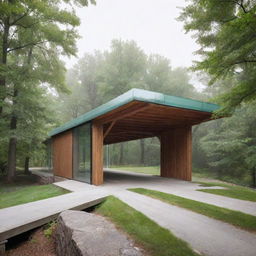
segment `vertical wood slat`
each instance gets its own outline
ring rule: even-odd
[[[54,175],[66,178],[72,179],[72,131],[69,131],[53,137],[53,169]]]
[[[103,184],[103,126],[99,124],[93,123],[92,124],[92,184],[97,185],[99,185]]]
[[[180,128],[169,130],[168,132],[164,132],[161,136],[161,176],[164,177],[175,178],[184,180],[191,181],[192,175],[192,136],[191,127],[183,127],[185,128]]]

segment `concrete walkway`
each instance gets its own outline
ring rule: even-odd
[[[59,213],[65,210],[72,209],[82,210],[90,207],[99,203],[103,201],[108,194],[105,192],[97,191],[96,194],[93,190],[89,191],[85,191],[78,192],[66,194],[59,196],[51,198],[6,208],[0,210],[0,242],[5,240],[16,235],[20,234],[24,232],[43,225],[51,221],[58,216]]]
[[[114,171],[109,169],[105,171],[105,182],[103,187],[110,189],[117,189],[115,190],[131,188],[140,187],[157,190],[163,192],[169,193],[190,199],[202,202],[207,203],[237,211],[240,211],[252,215],[256,216],[256,203],[254,202],[247,201],[221,196],[203,192],[195,191],[198,189],[217,188],[221,187],[203,187],[198,184],[190,182],[183,181],[175,179],[163,178],[162,177],[144,174],[135,174],[130,172],[122,171]]]
[[[54,183],[57,185],[74,192],[69,194],[12,207],[0,210],[0,242],[8,238],[46,223],[53,219],[62,211],[69,209],[84,209],[100,202],[108,195],[114,195],[132,207],[141,212],[157,223],[161,226],[168,229],[178,237],[189,243],[191,247],[203,254],[210,256],[255,256],[256,248],[256,234],[245,231],[223,222],[212,219],[200,214],[161,202],[161,201],[132,192],[126,190],[129,188],[142,187],[161,191],[174,194],[188,198],[251,214],[256,216],[256,203],[239,200],[196,191],[196,189],[203,188],[196,184],[179,180],[163,178],[151,175],[137,174],[127,172],[105,171],[105,184],[98,187],[71,180]]]
[[[196,200],[225,207],[226,203],[230,209],[240,210],[247,213],[252,212],[255,216],[256,208],[256,203],[239,200],[218,196],[196,191],[195,190],[201,187],[196,184],[172,179],[168,179],[149,175],[131,173],[120,171],[122,172],[105,171],[105,185],[97,187],[74,181],[66,181],[55,184],[73,191],[94,191],[94,193],[102,193],[111,194],[117,197],[129,205],[142,213],[163,227],[168,229],[178,237],[189,243],[192,248],[205,255],[212,256],[255,256],[256,248],[256,234],[239,229],[231,225],[182,208],[176,207],[148,197],[132,192],[125,190],[128,188],[142,187],[157,190],[182,196]],[[206,200],[209,195],[209,201]]]
[[[161,226],[169,230],[178,237],[187,242],[197,251],[205,255],[212,256],[255,256],[256,252],[256,235],[242,230],[228,224],[193,212],[188,210],[167,204],[155,199],[131,192],[127,191],[115,193],[116,198],[117,197],[135,209],[139,211]]]

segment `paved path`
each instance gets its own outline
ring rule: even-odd
[[[237,228],[233,226],[181,208],[164,203],[158,200],[125,190],[129,188],[142,187],[161,191],[178,195],[200,201],[256,215],[256,203],[239,200],[195,191],[196,189],[201,188],[197,184],[173,179],[168,179],[150,175],[134,174],[127,172],[113,172],[109,171],[105,173],[105,184],[98,187],[71,180],[55,183],[59,186],[73,191],[73,193],[67,194],[52,198],[29,203],[0,210],[0,241],[48,222],[62,211],[68,209],[83,209],[102,200],[106,196],[112,194],[119,198],[147,216],[163,227],[167,228],[178,237],[186,241],[196,250],[208,256],[256,256],[256,234],[250,233]]]
[[[256,256],[256,235],[234,227],[234,226],[215,220],[188,210],[167,204],[155,199],[150,198],[139,194],[127,191],[123,191],[115,193],[115,196],[142,213],[163,227],[167,228],[178,237],[186,241],[197,251],[209,256]]]
[[[61,212],[68,209],[73,209],[82,210],[97,204],[101,202],[108,194],[105,192],[97,191],[97,194],[93,190],[89,191],[83,191],[72,193],[66,194],[59,196],[47,199],[37,201],[29,203],[6,208],[0,210],[0,242],[9,238],[47,223],[54,219]]]
[[[105,172],[106,177],[106,181],[103,187],[110,188],[116,187],[117,190],[120,189],[140,187],[157,190],[163,192],[169,193],[195,200],[234,210],[239,211],[256,216],[256,203],[254,202],[247,201],[221,196],[203,192],[197,191],[197,189],[208,188],[221,188],[219,187],[203,187],[198,184],[179,180],[175,179],[164,178],[157,176],[142,174],[138,174],[134,175],[134,173],[121,171],[112,171],[108,170],[110,171]]]
[[[141,212],[160,225],[168,229],[178,237],[189,243],[191,247],[203,254],[210,256],[256,256],[256,234],[251,233],[235,227],[229,224],[209,218],[203,215],[195,213],[191,211],[167,204],[155,199],[125,190],[128,188],[141,187],[153,189],[182,196],[196,200],[213,204],[225,207],[226,203],[228,208],[255,214],[256,210],[256,203],[255,203],[218,196],[196,191],[200,187],[196,184],[188,182],[158,177],[149,175],[137,174],[135,175],[128,172],[113,172],[109,171],[105,173],[105,185],[97,187],[73,181],[68,181],[56,183],[58,185],[74,191],[84,191],[82,190],[111,194],[117,197],[132,207]]]

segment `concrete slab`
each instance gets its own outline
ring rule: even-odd
[[[108,194],[105,192],[100,192],[94,193],[94,191],[85,191],[81,192],[71,193],[51,198],[11,207],[0,210],[0,241],[2,241],[19,234],[40,226],[49,222],[56,218],[62,211],[71,209],[76,210],[82,210],[98,204],[104,200]]]

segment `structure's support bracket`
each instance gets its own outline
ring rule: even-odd
[[[3,240],[5,241],[0,241],[0,256],[4,256],[5,254],[5,246],[7,242],[7,240]]]
[[[116,122],[116,120],[114,121],[112,121],[109,126],[105,132],[103,136],[103,139],[105,139],[105,138],[111,130]]]
[[[139,107],[132,110],[130,110],[125,112],[120,111],[120,113],[115,113],[105,118],[100,118],[96,119],[96,122],[100,124],[105,124],[110,122],[117,121],[123,119],[140,112],[152,107],[150,104],[146,103],[144,105]]]

